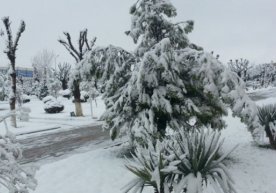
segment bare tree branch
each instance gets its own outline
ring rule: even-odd
[[[60,39],[60,40],[57,41],[62,44],[70,54],[76,61],[77,63],[79,60],[78,55],[75,55],[75,53],[71,51],[70,46],[66,43],[68,42],[64,42],[66,41]]]
[[[14,51],[17,49],[18,43],[20,38],[22,34],[25,30],[25,26],[26,27],[24,20],[23,22],[22,20],[18,31],[17,34],[13,47]]]
[[[58,40],[58,42],[62,44],[70,54],[71,55],[73,56],[76,61],[77,62],[81,61],[86,53],[91,50],[95,43],[96,39],[94,37],[89,46],[87,37],[88,31],[89,30],[85,29],[81,31],[80,32],[78,41],[78,45],[75,47],[72,42],[71,36],[68,32],[64,32],[65,38],[66,36],[66,41],[61,39]],[[75,48],[78,47],[78,50]]]

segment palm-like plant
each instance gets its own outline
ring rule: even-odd
[[[177,145],[174,151],[176,156],[175,159],[179,161],[179,164],[177,165],[177,169],[174,173],[172,178],[175,182],[174,189],[175,193],[201,193],[203,185],[210,186],[217,192],[232,193],[236,192],[233,185],[234,184],[233,180],[230,175],[226,166],[226,161],[229,155],[233,150],[228,152],[229,153],[222,154],[222,147],[224,140],[220,140],[221,135],[219,132],[211,131],[204,132],[202,129],[200,132],[184,133],[180,133],[177,138]]]
[[[142,192],[145,186],[149,186],[153,187],[156,193],[169,193],[173,191],[175,193],[203,193],[203,186],[208,186],[213,188],[218,193],[235,193],[234,183],[227,169],[226,161],[232,151],[222,154],[222,150],[223,140],[220,140],[220,133],[212,131],[202,131],[187,132],[183,132],[157,143],[156,146],[149,145],[145,148],[138,148],[133,156],[134,160],[134,163],[128,165],[127,168],[138,177],[127,185],[125,192],[129,192],[132,188],[136,192]]]
[[[169,162],[165,155],[167,151],[165,146],[163,146],[161,142],[157,142],[156,147],[148,143],[146,148],[140,147],[136,148],[135,153],[133,156],[134,162],[130,163],[130,161],[126,166],[128,170],[135,174],[137,178],[131,181],[125,188],[125,193],[130,192],[128,191],[133,190],[133,193],[142,192],[145,186],[150,186],[154,188],[155,193],[165,193],[169,192],[169,188],[166,182],[166,179],[169,173],[163,170],[167,168],[169,164]]]
[[[266,132],[266,136],[269,138],[270,144],[272,148],[276,149],[276,132],[274,128],[275,127],[276,115],[276,105],[265,105],[267,106],[259,107],[258,110],[258,117],[261,125],[264,126],[265,132]]]

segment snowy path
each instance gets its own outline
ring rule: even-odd
[[[52,133],[48,133],[23,139],[19,139],[19,143],[21,143],[23,148],[23,156],[22,163],[35,162],[46,158],[53,157],[58,157],[70,153],[70,152],[79,148],[88,146],[95,145],[105,142],[109,137],[108,132],[103,132],[100,124],[96,126],[93,126],[74,129],[69,130],[65,131],[61,131]]]

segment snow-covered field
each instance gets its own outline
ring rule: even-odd
[[[38,185],[34,193],[121,193],[124,186],[134,177],[124,166],[124,160],[118,156],[121,147],[113,147],[107,148],[99,147],[98,149],[94,149],[84,153],[78,153],[60,160],[53,162],[47,162],[42,164],[36,176],[38,181]],[[233,163],[229,166],[232,175],[236,183],[236,188],[239,193],[274,193],[276,189],[275,177],[276,169],[275,165],[276,161],[276,151],[256,146],[253,142],[250,133],[246,130],[246,126],[240,122],[238,118],[233,118],[230,113],[225,119],[229,127],[221,132],[226,139],[224,145],[225,149],[229,149],[238,144],[238,148],[232,153]],[[36,124],[40,129],[44,125],[53,127],[55,125],[63,127],[86,124],[95,123],[95,120],[91,119],[90,114],[90,108],[89,103],[83,104],[84,112],[86,116],[78,120],[69,116],[69,112],[73,111],[74,107],[69,100],[64,100],[65,108],[64,112],[60,114],[52,115],[45,114],[40,101],[34,101],[26,106],[32,107],[31,120],[29,123],[20,122],[18,130],[23,129],[31,130]],[[257,105],[270,104],[276,102],[276,93],[274,96],[271,94],[270,98],[257,101]],[[95,116],[99,116],[104,110],[104,106],[101,100],[98,98],[98,105],[94,110]],[[152,189],[147,189],[144,193],[151,193]],[[3,104],[0,104],[3,108]]]
[[[42,165],[36,176],[38,180],[38,188],[33,192],[38,193],[122,193],[122,187],[134,177],[131,173],[126,170],[124,166],[124,159],[117,157],[120,147],[114,147],[106,149],[102,148],[75,155],[59,161]],[[236,184],[236,188],[239,193],[274,193],[276,189],[275,177],[276,169],[275,165],[276,161],[276,151],[258,147],[253,143],[250,133],[246,130],[245,125],[240,122],[238,118],[233,118],[230,114],[225,119],[228,125],[227,129],[223,130],[223,135],[226,139],[225,144],[226,149],[231,148],[238,144],[238,148],[232,153],[233,163],[229,167]],[[276,97],[263,100],[256,102],[260,105],[275,102]],[[144,192],[151,193],[151,189]]]
[[[22,105],[31,109],[30,115],[30,119],[28,122],[18,121],[18,128],[9,127],[10,130],[17,135],[21,135],[21,136],[29,134],[40,131],[47,132],[55,132],[56,130],[60,130],[69,129],[73,127],[80,127],[88,125],[92,125],[101,124],[98,120],[101,115],[105,110],[105,106],[101,97],[96,98],[96,104],[94,100],[92,103],[93,113],[93,118],[91,114],[90,102],[82,103],[83,112],[85,117],[71,117],[69,113],[75,111],[75,107],[71,100],[61,97],[57,99],[64,105],[64,109],[62,112],[55,114],[48,114],[44,111],[43,106],[44,106],[43,102],[35,98],[31,99],[31,102]],[[5,114],[9,112],[9,106],[8,102],[0,102],[0,116]],[[7,123],[10,124],[9,120]]]

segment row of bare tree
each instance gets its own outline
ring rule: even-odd
[[[11,26],[11,22],[9,17],[4,17],[2,20],[6,31],[0,34],[6,37],[6,48],[4,51],[10,63],[9,75],[11,79],[11,92],[9,96],[9,101],[10,109],[13,114],[11,118],[11,124],[13,127],[17,127],[15,111],[16,109],[16,100],[17,96],[16,87],[16,69],[15,71],[16,63],[16,52],[18,48],[19,41],[22,35],[25,30],[25,22],[21,21],[19,28],[16,34],[12,34]],[[58,42],[64,46],[69,53],[75,60],[75,65],[78,65],[79,62],[83,60],[85,54],[92,49],[95,43],[96,39],[97,38],[93,38],[90,42],[87,37],[88,30],[85,29],[80,32],[77,44],[73,44],[71,36],[69,32],[64,32],[65,39],[59,39]],[[76,116],[83,116],[81,104],[81,99],[80,88],[81,78],[76,71],[72,76],[72,86],[71,84],[73,95],[75,100],[75,104]],[[71,67],[67,64],[59,64],[58,68],[60,73],[56,73],[56,78],[63,82],[62,83],[64,89],[67,83],[64,77],[67,76],[67,78]],[[48,65],[49,61],[47,62],[43,65]]]

